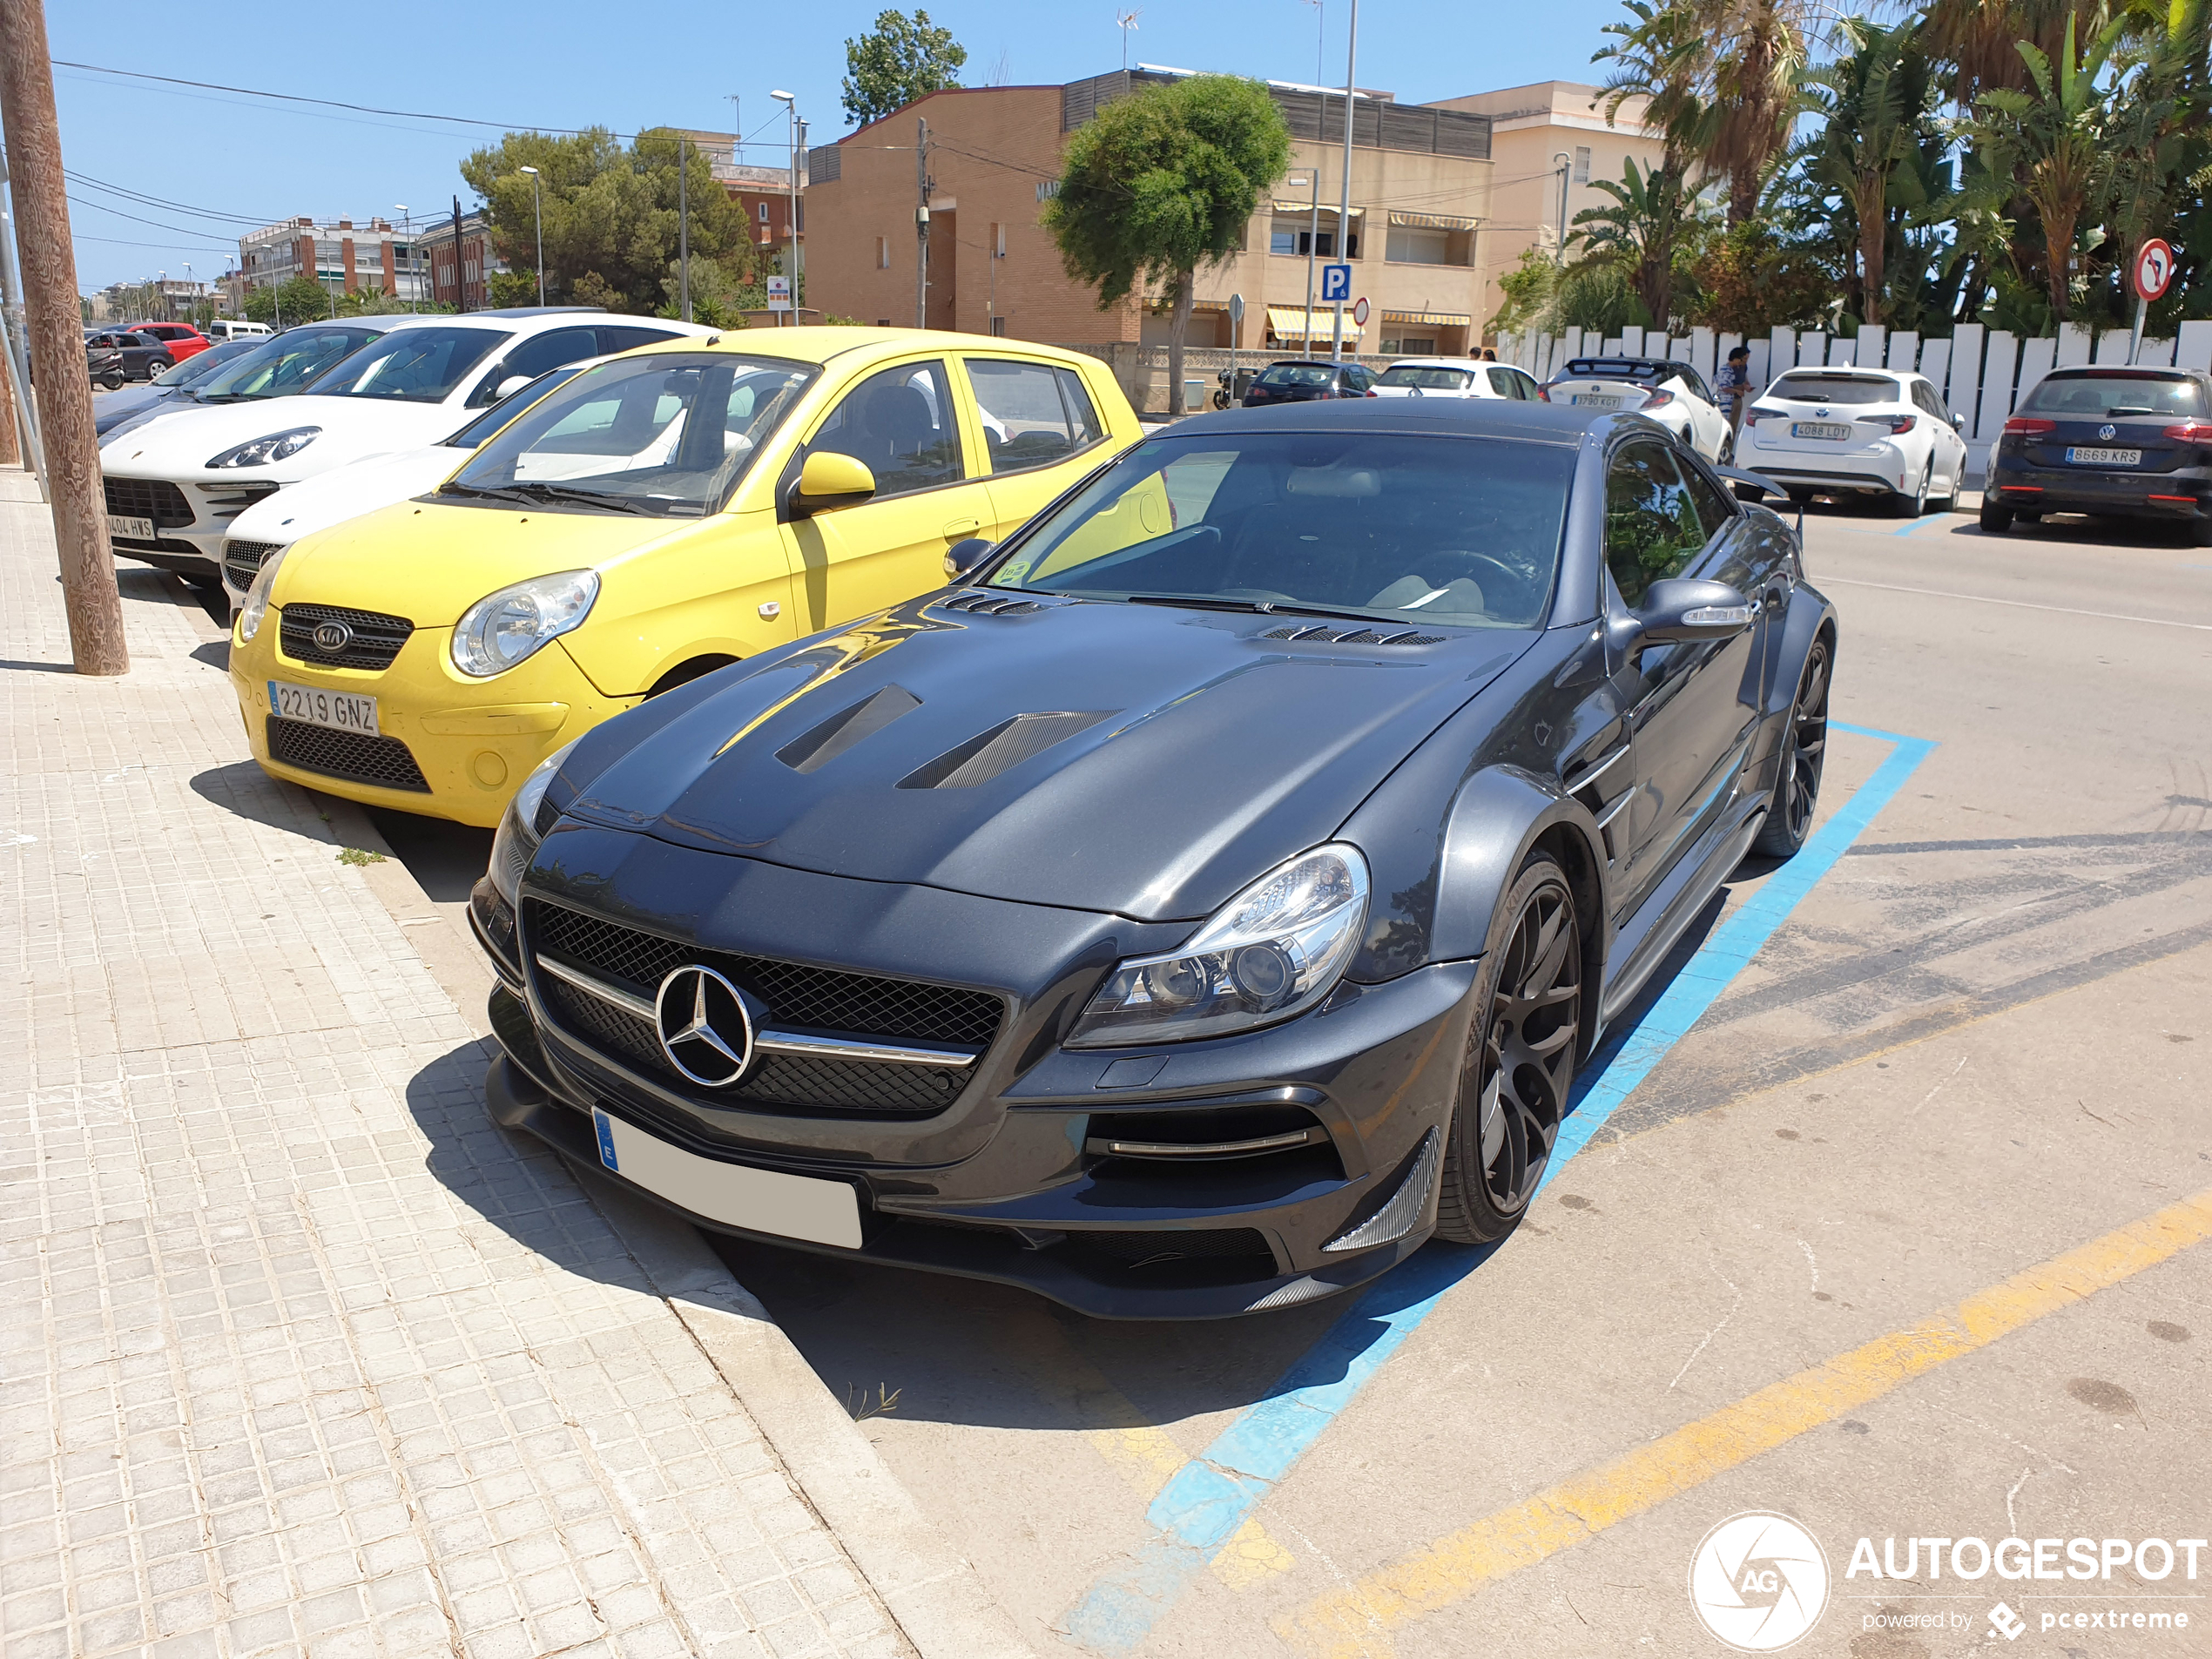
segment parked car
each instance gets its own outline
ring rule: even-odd
[[[1489,398],[1528,401],[1539,400],[1541,388],[1535,378],[1516,366],[1460,359],[1409,359],[1394,363],[1382,372],[1373,389],[1376,396]]]
[[[522,312],[485,311],[461,315],[398,315],[373,319],[377,338],[329,363],[279,409],[202,395],[219,406],[168,415],[137,430],[126,442],[111,436],[101,451],[112,514],[137,512],[149,518],[163,552],[177,548],[204,581],[219,582],[222,541],[238,512],[287,485],[368,455],[428,445],[550,367],[648,342],[713,333],[705,326],[645,318],[615,320],[602,311],[531,309]],[[151,510],[114,505],[117,495],[149,503]],[[309,325],[278,337],[272,346],[328,325]]]
[[[151,335],[163,343],[174,362],[179,364],[208,349],[212,342],[190,325],[172,322],[149,322],[135,325],[135,332]]]
[[[114,368],[120,370],[122,380],[149,380],[175,365],[165,341],[135,329],[105,329],[87,337],[88,357],[97,361],[103,361],[103,354],[111,354]],[[105,384],[110,383],[107,375],[96,369],[92,377]]]
[[[1803,502],[1816,494],[1868,496],[1885,502],[1895,515],[1917,518],[1934,499],[1949,509],[1966,483],[1968,455],[1956,421],[1931,381],[1915,371],[1804,367],[1780,374],[1745,410],[1743,425],[1749,446],[1739,457],[1750,469],[1784,486],[1791,499]]]
[[[437,443],[360,460],[292,486],[246,509],[231,523],[223,544],[222,581],[233,606],[240,605],[261,565],[297,540],[390,504],[423,495],[448,478],[483,441],[556,387],[604,358],[554,368],[490,407]]]
[[[223,365],[233,362],[261,342],[244,339],[219,345],[199,354],[160,378],[139,388],[118,391],[95,405],[95,429],[101,440],[126,421],[173,402],[182,392],[211,378]]]
[[[1749,850],[1788,857],[1807,835],[1819,786],[1837,624],[1781,517],[1733,499],[1706,465],[1642,415],[1453,398],[1202,415],[1149,439],[1029,523],[959,581],[645,704],[556,752],[515,797],[470,909],[496,970],[492,1114],[713,1229],[859,1258],[1018,1284],[1096,1316],[1186,1318],[1281,1308],[1341,1292],[1389,1270],[1433,1235],[1470,1244],[1509,1234],[1538,1190],[1581,1065]]]
[[[582,372],[503,426],[435,491],[303,538],[263,561],[235,621],[230,666],[253,754],[273,775],[375,805],[489,826],[543,757],[615,713],[816,631],[852,621],[938,584],[953,544],[1006,535],[1140,434],[1135,415],[1097,359],[1005,339],[890,329],[821,327],[748,332],[644,347]]]
[[[1379,377],[1365,367],[1353,362],[1309,359],[1281,360],[1267,366],[1251,383],[1243,397],[1243,408],[1251,408],[1318,400],[1372,396]]]
[[[2014,522],[2038,523],[2049,512],[2082,512],[2166,522],[2180,526],[2198,546],[2212,546],[2212,377],[2197,369],[2097,367],[2057,368],[2038,383],[2007,420],[1993,457],[1979,521],[1984,531],[2003,534]]]
[[[220,583],[217,556],[226,527],[246,508],[275,491],[277,484],[262,479],[185,485],[133,470],[151,454],[163,453],[148,441],[149,428],[216,410],[255,410],[271,400],[295,397],[321,375],[388,332],[385,319],[362,322],[306,325],[258,342],[173,399],[130,413],[101,436],[101,459],[111,542],[117,555],[171,570],[199,585]],[[257,426],[273,417],[264,410],[250,416]]]
[[[242,319],[219,319],[211,322],[206,332],[210,338],[218,341],[246,338],[264,339],[276,332],[270,325]]]
[[[1702,375],[1692,365],[1678,361],[1627,356],[1575,357],[1541,388],[1540,395],[1545,401],[1584,408],[1635,410],[1668,428],[1700,455],[1724,465],[1733,462],[1737,447],[1730,421]]]

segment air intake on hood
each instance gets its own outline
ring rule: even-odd
[[[1295,640],[1305,643],[1326,643],[1361,644],[1422,645],[1441,643],[1445,637],[1422,633],[1418,631],[1367,629],[1341,630],[1321,626],[1292,626],[1270,630],[1260,637],[1277,640]]]
[[[897,787],[923,789],[970,787],[978,785],[1108,718],[1116,711],[1028,713],[1014,717],[949,750],[900,780]]]
[[[977,593],[969,593],[944,603],[941,608],[947,610],[992,615],[1027,614],[1046,608],[1035,601]]]
[[[777,751],[777,759],[797,772],[809,774],[921,705],[921,699],[896,685],[886,686],[867,698],[829,718]]]

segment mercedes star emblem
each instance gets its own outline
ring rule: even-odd
[[[352,628],[342,622],[325,621],[315,624],[311,637],[315,647],[325,653],[335,654],[343,651],[353,640]]]
[[[711,968],[693,963],[672,969],[661,982],[655,1002],[657,1035],[665,1056],[680,1075],[705,1087],[717,1089],[732,1086],[744,1074],[752,1058],[754,1039],[752,1018],[743,995],[726,977]]]
[[[2098,438],[2104,440],[2112,440],[2116,435],[2116,426],[2110,424],[2103,424],[2098,429]]]

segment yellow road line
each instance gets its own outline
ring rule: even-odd
[[[1878,1398],[1948,1360],[1967,1354],[2212,1238],[2212,1188],[1965,1298],[1956,1306],[1784,1379],[1612,1461],[1575,1476],[1274,1622],[1278,1635],[1316,1659],[1380,1659],[1392,1652],[1391,1630],[1466,1597],[1486,1583],[1535,1564]]]

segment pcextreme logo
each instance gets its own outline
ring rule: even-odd
[[[1724,1520],[1708,1533],[1693,1555],[1689,1588],[1693,1608],[1707,1631],[1729,1647],[1747,1653],[1774,1653],[1797,1643],[1817,1624],[1829,1602],[1830,1572],[1824,1550],[1804,1526],[1786,1515],[1768,1512],[1746,1512]]]

